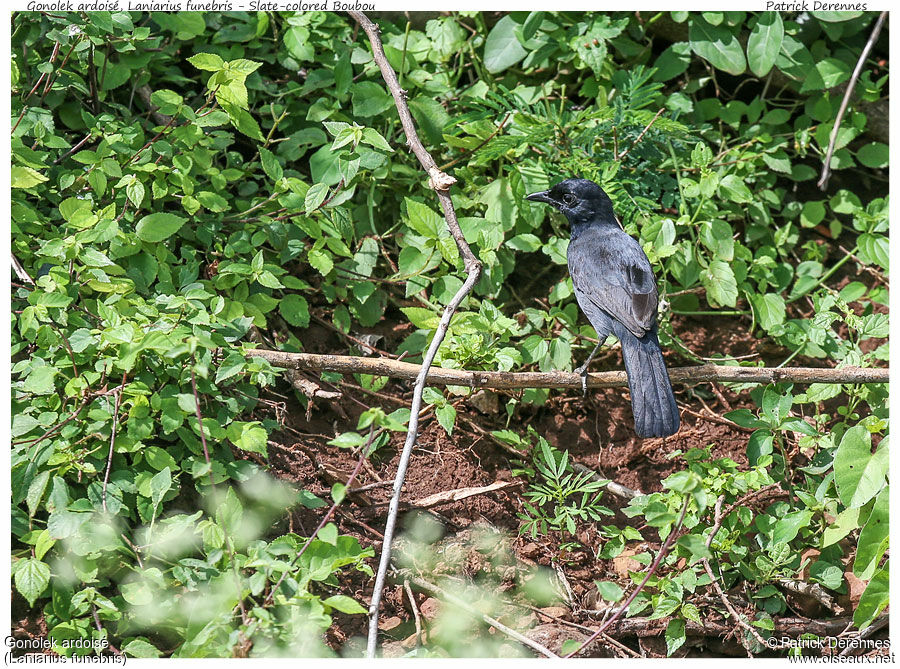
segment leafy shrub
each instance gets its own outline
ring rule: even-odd
[[[333,589],[372,552],[327,526],[295,562],[306,539],[270,527],[294,503],[316,508],[325,502],[302,490],[259,495],[270,435],[278,428],[262,397],[278,372],[240,347],[254,331],[274,335],[286,350],[303,350],[305,329],[315,317],[348,334],[390,319],[413,326],[397,351],[416,361],[432,335],[441,309],[460,286],[461,262],[413,158],[405,153],[392,99],[348,17],[332,14],[90,12],[85,14],[15,13],[12,28],[11,247],[28,277],[13,283],[12,516],[14,584],[29,606],[41,609],[53,637],[110,639],[128,656],[320,653],[324,645],[292,646],[330,626],[330,612],[362,613],[361,606]],[[888,201],[883,177],[888,152],[872,110],[886,95],[887,75],[866,66],[856,102],[842,123],[831,167],[838,187],[824,196],[812,190],[847,80],[873,20],[871,12],[749,13],[739,11],[642,15],[518,12],[502,16],[465,12],[429,19],[423,27],[382,22],[386,56],[397,71],[425,143],[460,181],[453,194],[463,232],[484,265],[484,274],[454,320],[436,361],[447,368],[568,370],[592,330],[580,321],[564,266],[568,234],[559,219],[522,197],[572,173],[595,179],[609,192],[627,230],[640,239],[657,272],[663,304],[661,339],[694,358],[671,327],[671,315],[751,316],[753,334],[778,346],[784,364],[801,356],[828,364],[873,365],[888,360],[888,347],[865,342],[887,337]],[[886,605],[887,412],[884,386],[811,386],[803,392],[783,385],[754,391],[759,410],[731,416],[756,431],[749,438],[747,472],[704,451],[684,454],[707,497],[731,500],[772,480],[788,485],[791,496],[756,515],[740,507],[710,549],[729,583],[741,577],[757,588],[758,626],[784,606],[769,585],[798,571],[801,544],[822,550],[810,573],[828,589],[847,587],[834,571],[845,556],[841,539],[860,529],[853,570],[870,583],[854,619],[864,626]],[[693,619],[685,594],[703,582],[693,567],[657,582],[650,600],[635,600],[659,615]],[[656,528],[676,499],[656,492],[628,507]],[[691,509],[677,556],[695,558],[708,504]],[[457,415],[449,399],[433,391],[426,398],[449,433]],[[549,391],[535,388],[509,400],[508,415],[547,400]],[[359,424],[399,431],[409,416],[380,413]],[[876,279],[835,283],[851,261]],[[794,468],[789,444],[809,455],[809,464]],[[360,447],[363,436],[346,432],[333,443]],[[360,385],[376,391],[383,380],[360,376]],[[867,462],[862,480],[846,463]],[[792,406],[816,412],[801,420]],[[202,601],[203,616],[186,613]]]

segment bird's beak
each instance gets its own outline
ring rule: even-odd
[[[526,195],[525,199],[530,201],[537,202],[543,202],[548,204],[555,205],[556,203],[549,195],[549,191],[541,191]]]

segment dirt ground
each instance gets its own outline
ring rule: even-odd
[[[683,418],[679,433],[666,439],[639,439],[635,435],[627,388],[594,389],[583,399],[577,391],[552,391],[544,406],[519,405],[508,425],[502,393],[491,403],[457,399],[458,418],[451,437],[429,413],[423,417],[404,488],[400,524],[401,541],[414,516],[423,513],[442,528],[436,544],[445,555],[456,547],[459,559],[423,576],[449,575],[470,583],[484,577],[501,593],[512,593],[526,570],[543,567],[557,572],[561,584],[559,601],[543,608],[508,610],[503,614],[530,638],[557,652],[565,639],[584,640],[599,623],[596,580],[616,581],[626,592],[634,587],[628,572],[645,568],[630,557],[641,551],[658,551],[660,539],[649,529],[641,528],[644,538],[612,561],[594,556],[602,541],[597,527],[586,523],[576,535],[580,545],[561,555],[559,535],[520,535],[524,480],[513,473],[522,460],[489,435],[507,427],[522,435],[530,424],[556,448],[568,451],[574,461],[617,483],[645,494],[661,490],[661,481],[684,465],[673,453],[710,446],[713,457],[728,457],[745,468],[748,432],[720,416],[736,408],[754,408],[748,392],[736,393],[721,384],[677,385],[674,390]],[[268,471],[327,500],[333,482],[345,483],[357,462],[353,452],[326,443],[340,433],[355,429],[360,413],[376,405],[388,412],[410,405],[412,383],[391,380],[376,393],[362,390],[349,375],[335,386],[308,375],[325,390],[341,393],[336,399],[316,399],[307,408],[285,382],[259,405],[257,418],[278,418],[283,428],[270,436]],[[396,432],[389,443],[366,462],[334,519],[341,533],[356,536],[363,546],[374,546],[376,557],[368,561],[376,570],[391,487],[405,435]],[[750,317],[698,318],[675,315],[671,322],[683,345],[701,359],[717,355],[754,356],[768,364],[779,364],[789,353],[750,333]],[[400,656],[416,648],[417,629],[427,639],[440,607],[432,593],[391,582],[385,591],[380,616],[385,655]],[[624,619],[608,632],[615,640],[594,644],[586,657],[665,657],[664,621]],[[675,655],[698,657],[747,655],[733,636],[734,627],[712,606],[703,611],[704,626],[688,625],[688,640]],[[323,304],[302,337],[305,351],[317,353],[350,352],[356,343],[330,326]],[[337,613],[325,639],[339,654],[362,653],[367,617]],[[836,634],[842,631],[814,618],[824,612],[797,598],[788,600],[796,617],[778,622],[787,629]],[[17,595],[13,596],[13,637],[30,638],[46,635],[46,623]],[[368,606],[374,580],[359,571],[343,574],[338,591]],[[321,519],[322,509],[311,510],[298,506],[279,528],[308,536]],[[387,319],[369,332],[383,337],[376,346],[385,351],[395,350],[411,326],[388,325],[403,319]],[[415,502],[448,491],[496,484],[499,489],[418,509]],[[602,502],[614,512],[607,523],[622,527],[633,521],[620,512],[628,501],[605,492]],[[621,368],[621,352],[615,347],[600,352],[591,371]],[[473,547],[486,527],[500,539],[492,557]],[[696,364],[674,346],[665,352],[669,367]],[[794,365],[822,366],[822,361],[797,358]],[[791,308],[804,310],[802,300]],[[885,637],[886,627],[873,638]]]
[[[517,459],[489,436],[491,431],[507,428],[505,411],[488,409],[464,399],[457,404],[458,422],[450,438],[430,415],[423,419],[404,488],[401,521],[412,508],[408,502],[462,488],[514,481],[509,487],[430,507],[427,512],[443,526],[444,538],[466,537],[473,528],[490,527],[504,534],[519,565],[540,565],[563,570],[571,602],[529,613],[528,636],[557,650],[564,639],[584,639],[588,634],[577,625],[597,625],[589,612],[597,605],[595,580],[615,580],[627,591],[633,586],[622,561],[639,550],[628,550],[617,560],[597,560],[590,547],[599,545],[598,529],[589,525],[577,535],[584,547],[569,551],[561,562],[558,536],[519,536],[522,482],[513,473]],[[620,484],[646,494],[661,490],[661,481],[684,465],[670,453],[709,446],[714,457],[728,457],[745,468],[748,431],[720,417],[736,408],[755,408],[746,392],[738,394],[718,383],[674,388],[682,413],[682,429],[671,438],[641,440],[635,436],[628,389],[593,389],[584,400],[578,392],[552,391],[545,406],[519,406],[510,427],[520,433],[530,424],[556,448],[569,451],[573,460]],[[346,376],[345,382],[328,390],[341,390],[341,400],[316,400],[308,413],[300,406],[289,406],[284,431],[273,439],[286,447],[270,450],[270,464],[275,473],[326,498],[331,483],[346,480],[356,461],[349,452],[325,443],[335,434],[355,427],[357,416],[369,406],[382,406],[387,412],[409,404],[412,383],[391,381],[374,396],[364,392]],[[399,432],[367,465],[353,486],[367,489],[349,497],[337,519],[341,530],[376,548],[375,569],[392,481],[405,435]],[[755,355],[769,364],[779,364],[789,353],[751,335],[749,318],[701,319],[674,315],[673,326],[684,345],[700,357]],[[426,592],[415,592],[416,612],[400,584],[387,587],[380,611],[386,654],[400,655],[415,648],[415,620],[420,610],[427,630],[435,600]],[[722,626],[719,632],[689,629],[688,642],[676,654],[684,656],[747,655],[739,643],[723,641],[733,626],[713,611],[707,624]],[[588,656],[665,656],[664,625],[617,635],[624,648],[597,643]],[[359,647],[366,632],[364,616],[337,616],[327,638],[337,648]],[[314,324],[303,339],[308,352],[334,352],[351,344],[330,328]],[[367,606],[371,594],[371,579],[354,573],[341,588]],[[620,352],[615,348],[600,354],[591,371],[621,368]],[[616,513],[609,522],[620,526],[631,521],[618,511],[628,502],[605,493],[602,501]],[[375,328],[385,338],[379,346],[390,351],[405,334],[403,328]],[[303,510],[294,514],[300,533],[316,525],[320,512]],[[689,359],[669,350],[666,360],[670,366],[693,364]],[[645,530],[647,542],[637,548],[658,550],[658,537]],[[797,359],[796,365],[822,366],[822,361]]]

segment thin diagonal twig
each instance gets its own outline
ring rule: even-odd
[[[762,647],[766,647],[765,641],[757,631],[748,624],[734,608],[713,572],[708,559],[704,557],[702,563],[705,571],[724,606],[737,624],[751,633]],[[724,500],[724,494],[717,499],[715,506],[714,527],[705,544],[708,551],[726,515],[722,513],[722,504]],[[740,637],[741,642],[750,657],[752,657],[752,652],[746,637]]]
[[[349,11],[350,15],[363,29],[369,40],[374,58],[393,97],[408,145],[429,176],[429,184],[434,189],[442,208],[448,229],[456,243],[468,277],[445,309],[430,345],[424,356],[423,363],[415,382],[407,435],[398,465],[393,495],[391,499],[384,535],[384,541],[369,612],[369,627],[366,656],[375,657],[378,631],[378,612],[387,573],[390,563],[391,546],[399,508],[399,501],[412,450],[416,440],[422,397],[429,369],[449,327],[451,317],[480,277],[481,265],[465,241],[449,193],[449,188],[456,180],[442,171],[423,145],[417,134],[413,119],[406,101],[407,94],[401,88],[395,72],[388,62],[380,37],[379,28],[361,12]]]
[[[660,549],[656,558],[648,570],[643,580],[611,617],[603,623],[597,631],[577,648],[563,657],[569,658],[579,653],[586,648],[609,628],[628,608],[650,579],[655,573],[663,557],[667,554],[675,536],[679,533],[691,498],[690,495],[685,495],[685,499],[678,519]]]
[[[621,155],[616,156],[616,160],[622,161],[628,154],[641,140],[650,128],[665,110],[665,107],[661,108],[641,132],[629,148],[623,151]]]
[[[509,637],[549,658],[558,658],[560,657],[541,644],[528,638],[478,610],[466,601],[439,587],[421,578],[410,575],[409,580],[417,586],[457,606],[470,613],[479,617],[486,623]]]
[[[370,453],[372,444],[375,438],[381,431],[375,432],[373,424],[370,428],[367,440],[360,450],[357,463],[347,480],[345,486],[348,491]],[[335,500],[304,544],[291,561],[292,566],[304,553],[318,534],[333,516],[343,499]],[[282,574],[278,581],[274,584],[264,602],[264,606],[271,602],[280,585],[291,570],[287,569]]]
[[[209,469],[208,473],[211,486],[214,486],[214,482],[211,463],[207,444],[205,436],[205,429],[202,414],[200,408],[200,400],[195,377],[194,366],[196,363],[195,357],[192,353],[190,372],[192,389],[195,402],[195,410],[205,461]]]
[[[127,382],[127,372],[123,374],[122,382],[115,393],[115,398],[113,420],[111,431],[109,450],[102,488],[102,508],[105,513],[107,510],[107,491],[109,476],[111,471],[115,440],[117,429],[118,416],[122,393]]]
[[[831,174],[831,169],[830,165],[836,142],[839,129],[865,60],[876,42],[888,13],[887,11],[882,11],[860,56],[853,71],[832,129],[829,143],[820,178],[816,184],[821,190],[825,190]]]

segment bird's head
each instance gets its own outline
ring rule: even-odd
[[[543,202],[549,204],[557,209],[567,217],[571,224],[589,224],[595,222],[609,222],[617,225],[611,201],[602,188],[592,181],[578,178],[570,178],[559,183],[548,190],[534,193],[527,195],[525,199],[535,202]]]

